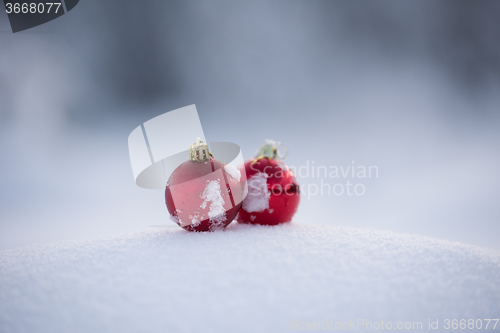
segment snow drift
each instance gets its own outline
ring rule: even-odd
[[[274,332],[291,331],[291,322],[342,322],[359,319],[376,322],[422,322],[425,331],[429,321],[439,320],[441,328],[445,319],[465,319],[498,318],[500,311],[500,253],[482,248],[417,236],[357,229],[290,224],[274,227],[250,226],[233,224],[225,231],[210,233],[191,233],[171,228],[122,236],[34,247],[0,252],[0,332]]]

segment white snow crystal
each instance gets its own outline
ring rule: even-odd
[[[210,219],[210,223],[211,221],[210,228],[209,226],[210,231],[222,230],[225,226],[227,219],[226,212],[224,212],[224,213],[211,218]]]
[[[248,194],[243,202],[242,208],[249,213],[254,212],[263,212],[264,210],[269,208],[269,201],[271,193],[268,189],[267,184],[267,179],[268,175],[265,173],[260,173],[260,172],[253,175],[248,181]]]
[[[179,218],[177,218],[179,217],[171,214],[169,214],[169,216],[171,220],[172,221],[177,224],[180,225],[181,222]]]
[[[204,209],[207,207],[208,201],[210,204],[208,215],[211,221],[215,223],[215,227],[220,226],[227,220],[226,216],[226,212],[224,206],[225,202],[222,196],[220,185],[220,180],[214,180],[210,181],[207,181],[207,184],[203,192],[200,196],[204,200],[200,207]]]
[[[239,181],[240,181],[241,176],[241,172],[234,166],[229,164],[227,165],[226,165],[224,169],[230,177]]]
[[[194,227],[198,226],[199,225],[201,221],[200,220],[200,215],[189,215],[189,219],[191,219],[191,226]],[[196,211],[195,214],[197,213]]]

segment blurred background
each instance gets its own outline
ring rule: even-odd
[[[191,104],[197,105],[206,137],[211,141],[229,141],[241,145],[245,157],[250,158],[266,138],[281,141],[291,151],[285,163],[298,168],[308,162],[328,166],[378,166],[379,177],[362,180],[367,192],[362,196],[324,196],[303,197],[294,221],[298,223],[356,227],[419,234],[500,249],[500,40],[500,1],[336,1],[332,0],[172,1],[110,1],[82,0],[75,9],[58,19],[25,32],[12,34],[5,11],[0,14],[0,250],[54,241],[151,229],[153,224],[177,227],[169,221],[162,191],[140,189],[134,183],[128,155],[127,138],[130,132],[144,121],[168,111]],[[302,184],[319,183],[320,179],[298,179]],[[345,179],[326,179],[330,184],[345,183]]]

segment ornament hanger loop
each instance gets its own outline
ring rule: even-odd
[[[276,151],[277,153],[277,159],[282,160],[286,159],[287,155],[288,157],[288,152],[289,152],[287,148],[282,144],[280,142],[276,142],[277,146],[279,146],[283,148],[284,150],[284,155],[280,155],[278,148]]]

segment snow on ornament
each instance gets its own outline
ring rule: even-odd
[[[280,161],[287,157],[288,152],[285,147],[278,142],[270,140],[266,140],[266,142],[260,149],[255,159],[245,162],[245,170],[247,178],[248,194],[244,200],[237,218],[237,222],[244,223],[270,225],[274,225],[291,221],[292,217],[296,213],[300,199],[300,195],[299,186],[295,176],[288,166]],[[279,146],[286,150],[285,156],[279,156],[278,151]]]
[[[129,157],[135,182],[140,188],[162,190],[171,220],[186,230],[195,231],[210,231],[224,228],[234,219],[248,191],[242,153],[239,145],[229,142],[210,142],[210,153],[208,147],[195,104],[158,115],[133,129],[128,138]]]
[[[208,147],[204,142],[197,138],[196,142],[190,146],[190,159],[178,166],[169,177],[165,191],[166,205],[173,221],[183,228],[189,231],[212,231],[225,228],[234,219],[242,205],[241,199],[243,194],[243,187],[240,183],[241,173],[237,168],[231,165],[226,165],[212,156],[209,152]]]

